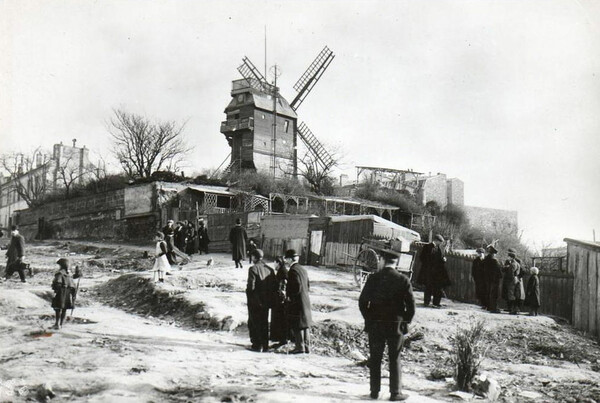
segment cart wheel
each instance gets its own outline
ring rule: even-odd
[[[368,248],[359,252],[358,254],[353,268],[355,280],[358,286],[362,289],[363,286],[368,276],[378,270],[379,256],[373,249]]]

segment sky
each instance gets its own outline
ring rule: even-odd
[[[70,144],[73,138],[111,163],[107,124],[115,107],[156,119],[186,122],[185,135],[193,149],[185,173],[197,173],[220,166],[230,150],[219,128],[230,97],[231,81],[240,77],[236,69],[246,55],[263,71],[267,28],[267,67],[277,64],[282,73],[277,82],[289,102],[295,95],[292,86],[325,44],[336,54],[333,62],[297,112],[321,141],[345,156],[338,172],[355,177],[354,165],[375,166],[445,174],[465,181],[465,204],[517,211],[524,241],[534,247],[551,244],[558,246],[563,237],[591,240],[594,228],[600,238],[600,2],[579,0],[413,1],[32,1],[0,0],[0,152],[26,151],[60,142]]]

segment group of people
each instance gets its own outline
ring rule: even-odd
[[[180,251],[190,255],[197,253],[201,254],[203,253],[208,254],[208,249],[210,241],[208,234],[207,228],[202,218],[200,218],[196,227],[193,222],[187,220],[183,221],[179,221],[176,223],[172,220],[168,220],[167,224],[163,229],[165,240],[169,246],[169,252],[168,256],[171,263],[175,263],[176,259],[173,252],[175,247]]]
[[[474,259],[472,267],[472,277],[474,281],[476,295],[482,307],[492,313],[500,313],[498,306],[498,299],[499,295],[506,303],[507,311],[511,314],[516,315],[523,310],[523,305],[527,305],[530,309],[530,315],[537,316],[540,305],[539,269],[533,266],[529,270],[530,276],[526,287],[523,286],[523,278],[527,274],[515,249],[508,248],[508,257],[502,265],[497,257],[498,251],[494,245],[487,246],[487,252],[482,248],[477,249],[478,256]]]
[[[309,296],[310,284],[307,271],[299,263],[299,255],[292,249],[286,251],[284,256],[277,258],[277,271],[263,262],[263,250],[257,248],[251,251],[251,259],[252,265],[249,269],[246,291],[248,312],[248,326],[251,344],[250,350],[257,352],[268,352],[270,348],[269,341],[277,342],[275,348],[286,344],[289,340],[294,339],[295,345],[292,354],[310,354],[310,334],[309,329],[312,325],[311,305]],[[269,327],[269,311],[271,311],[271,322]]]

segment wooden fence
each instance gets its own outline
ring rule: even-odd
[[[575,281],[574,285],[573,316],[573,326],[595,336],[600,336],[600,243],[580,241],[567,238],[567,262],[568,271],[574,275]]]
[[[569,273],[553,273],[540,273],[539,277],[540,281],[540,292],[541,306],[539,312],[563,318],[569,321],[572,321],[574,276]],[[471,275],[473,257],[455,254],[448,254],[447,259],[446,266],[452,285],[445,289],[446,295],[449,299],[470,303],[478,303],[475,293],[475,285]],[[414,268],[413,282],[415,282],[420,269],[419,248]],[[523,278],[524,286],[526,286],[529,276]]]

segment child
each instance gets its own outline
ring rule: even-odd
[[[528,281],[526,293],[525,304],[530,307],[530,316],[538,316],[538,309],[540,306],[540,293],[538,273],[539,273],[539,269],[535,267],[530,268],[531,275]]]
[[[164,282],[164,273],[169,272],[170,266],[167,256],[168,251],[167,244],[164,239],[164,234],[161,232],[156,232],[154,239],[156,243],[155,256],[155,262],[152,270],[154,273],[153,278],[156,283],[156,275],[158,275],[158,282]]]
[[[62,328],[66,315],[67,309],[73,309],[74,305],[73,304],[76,297],[76,288],[72,279],[81,277],[81,273],[78,266],[73,277],[70,271],[70,261],[65,258],[61,258],[56,262],[60,267],[59,271],[55,273],[54,279],[52,283],[52,288],[55,292],[55,296],[52,301],[52,307],[55,310],[56,318],[54,329],[58,329]]]

